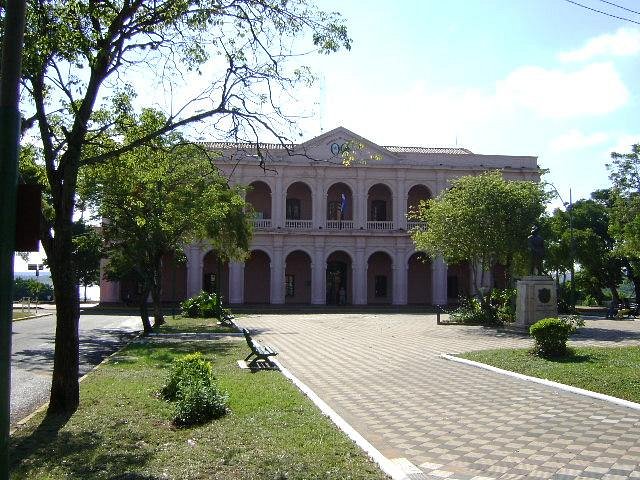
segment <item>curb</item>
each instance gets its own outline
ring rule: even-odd
[[[100,362],[79,378],[78,382],[81,383],[91,374],[101,366],[109,361],[114,356],[118,354],[132,343],[142,337],[142,332],[139,332],[126,343],[106,357]],[[47,401],[27,416],[16,422],[14,429],[10,429],[9,436],[13,435],[18,429],[22,427],[37,415],[49,407],[49,402]]]
[[[640,403],[637,403],[615,397],[568,385],[541,378],[533,377],[495,367],[482,363],[458,357],[453,355],[442,353],[440,356],[445,359],[490,371],[503,375],[522,380],[547,386],[568,392],[604,401],[628,408],[640,411]]]
[[[35,315],[24,317],[17,319],[12,318],[12,322],[16,322],[21,321],[33,319],[40,318],[53,315],[56,313],[54,312],[48,312],[50,313],[38,314],[40,315]]]

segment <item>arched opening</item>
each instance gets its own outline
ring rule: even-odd
[[[161,264],[161,283],[160,298],[162,303],[174,303],[182,301],[186,298],[187,276],[187,272],[186,263],[174,260],[174,254],[167,254],[162,257]],[[120,287],[120,300],[126,305],[139,305],[142,300],[143,286],[142,280],[137,274],[133,273],[119,281]]]
[[[271,220],[272,216],[271,211],[271,189],[265,182],[259,181],[255,181],[249,185],[248,191],[246,195],[246,201],[251,204],[254,210],[254,228],[267,228],[271,226]]]
[[[351,258],[345,251],[337,251],[330,254],[327,259],[326,272],[326,305],[343,305],[352,303],[352,263]]]
[[[393,298],[392,259],[386,252],[375,252],[368,258],[367,279],[367,304],[390,304]]]
[[[302,182],[295,182],[287,188],[286,201],[286,212],[285,210],[286,220],[285,225],[290,228],[312,228],[312,192],[308,185]]]
[[[353,197],[352,192],[349,186],[340,182],[332,185],[327,192],[327,228],[347,228],[345,229],[353,228]]]
[[[457,303],[461,297],[469,297],[471,289],[471,270],[468,262],[464,262],[456,265],[449,265],[447,275],[447,295],[448,303]]]
[[[367,229],[383,229],[385,230],[393,228],[392,217],[393,213],[392,206],[392,192],[385,184],[375,184],[368,190],[367,209]]]
[[[270,258],[266,253],[260,250],[255,250],[250,253],[249,258],[245,261],[244,276],[244,304],[265,304],[270,303]]]
[[[425,201],[433,197],[429,188],[420,184],[418,185],[414,185],[409,191],[407,195],[407,209],[408,229],[418,225],[422,222],[415,216],[421,201]]]
[[[174,303],[182,301],[186,299],[187,273],[186,262],[177,260],[173,254],[168,254],[163,256],[162,261],[161,294],[161,299],[163,302]]]
[[[407,293],[407,300],[408,304],[421,305],[425,305],[432,304],[432,283],[431,278],[432,263],[428,256],[422,252],[416,252],[410,257],[408,262]]]
[[[210,293],[214,293],[222,297],[223,303],[228,303],[229,297],[229,267],[228,262],[223,261],[214,251],[210,251],[204,256],[203,263],[203,290]]]
[[[312,278],[311,275],[311,259],[307,253],[303,251],[297,250],[289,254],[286,259],[285,272],[285,303],[290,304],[311,304],[311,299]]]

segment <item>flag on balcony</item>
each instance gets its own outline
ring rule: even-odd
[[[343,192],[341,195],[340,212],[340,220],[341,222],[344,218],[344,217],[346,210],[346,196]]]

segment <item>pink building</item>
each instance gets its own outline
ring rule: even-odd
[[[500,169],[506,179],[539,181],[537,157],[474,154],[463,148],[382,147],[341,127],[293,147],[290,155],[280,144],[261,145],[268,158],[265,171],[259,166],[254,147],[239,148],[231,144],[211,144],[209,148],[225,152],[218,165],[234,184],[250,185],[248,200],[255,208],[254,237],[249,258],[244,262],[221,263],[205,243],[186,246],[187,265],[178,265],[167,258],[163,296],[166,301],[181,300],[202,290],[219,291],[230,304],[370,304],[419,305],[451,303],[473,289],[468,265],[448,265],[440,258],[429,259],[415,249],[408,232],[415,224],[407,219],[407,213],[422,200],[435,196],[448,187],[451,179],[491,169]],[[135,286],[102,280],[101,301],[105,303],[122,301],[135,295]],[[341,152],[349,147],[356,161],[349,166],[343,166]]]

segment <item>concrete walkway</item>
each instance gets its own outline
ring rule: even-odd
[[[531,340],[523,335],[496,332],[482,327],[438,326],[433,316],[404,314],[315,314],[311,315],[255,315],[239,318],[238,323],[251,329],[258,339],[280,349],[280,362],[314,391],[386,457],[406,467],[412,479],[446,478],[463,480],[533,478],[621,480],[640,477],[640,412],[598,400],[519,380],[443,359],[440,353],[456,353],[480,349],[531,346]],[[640,344],[640,321],[599,321],[589,321],[576,341],[581,344],[607,345]]]

